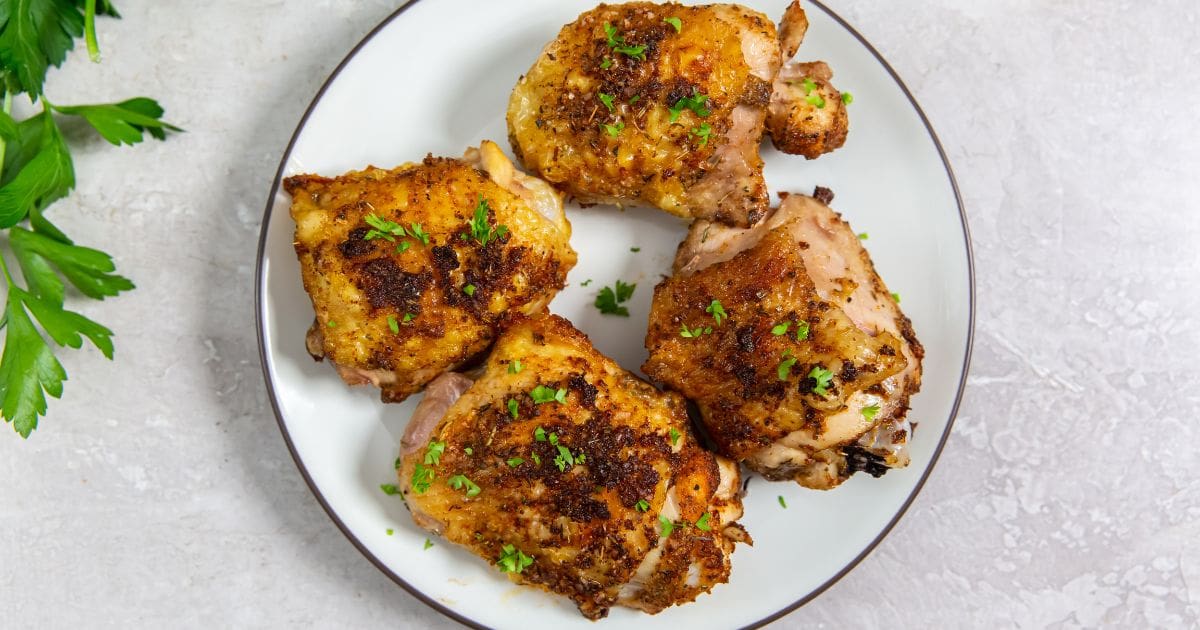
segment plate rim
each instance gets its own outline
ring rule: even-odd
[[[316,485],[295,447],[283,418],[268,363],[263,307],[265,282],[264,260],[272,211],[286,165],[297,141],[315,108],[340,73],[373,38],[420,0],[409,0],[381,21],[356,43],[322,83],[299,120],[280,159],[267,200],[261,224],[255,264],[255,323],[260,366],[272,411],[289,452],[310,491],[326,513],[351,544],[381,572],[414,597],[439,613],[468,627],[483,629],[487,627],[458,613],[427,595],[395,573],[368,549],[341,519]],[[968,319],[966,343],[958,385],[945,428],[920,478],[901,506],[875,538],[841,569],[817,587],[788,606],[741,627],[747,629],[760,628],[787,615],[821,595],[855,568],[887,537],[918,496],[934,469],[952,431],[964,394],[973,351],[976,309],[976,288],[973,246],[964,204],[958,183],[943,146],[928,117],[898,73],[876,48],[855,28],[820,0],[807,0],[808,4],[819,9],[845,29],[870,52],[901,90],[923,124],[937,151],[954,195],[965,245],[968,281]]]

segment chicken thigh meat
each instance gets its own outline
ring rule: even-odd
[[[423,162],[386,170],[372,167],[333,178],[302,174],[284,179],[285,190],[292,195],[291,213],[296,223],[295,242],[304,284],[317,314],[305,345],[315,358],[328,358],[348,385],[374,383],[388,402],[400,402],[443,372],[473,361],[492,344],[501,317],[509,313],[540,313],[561,288],[577,257],[569,243],[570,227],[563,211],[561,196],[546,183],[517,171],[495,143],[486,141],[460,159],[427,157]]]
[[[923,349],[850,226],[820,200],[802,195],[785,195],[781,206],[759,224],[744,230],[703,221],[695,222],[677,254],[674,275],[656,287],[646,345],[651,353],[643,372],[697,402],[706,432],[722,454],[738,459],[770,479],[790,479],[810,488],[833,488],[859,469],[874,475],[908,464],[904,448],[910,431],[906,421],[909,397],[919,388]]]
[[[449,372],[432,383],[406,429],[397,466],[403,492],[416,524],[480,555],[515,581],[569,597],[587,618],[602,618],[614,604],[654,613],[672,605],[687,602],[728,579],[734,542],[750,540],[736,520],[742,515],[738,466],[704,450],[690,430],[685,402],[678,394],[662,393],[598,353],[584,335],[559,316],[519,317],[499,336],[492,354],[476,378]]]

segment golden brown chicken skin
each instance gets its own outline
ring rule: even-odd
[[[758,149],[773,81],[782,61],[776,28],[765,15],[738,5],[690,6],[635,2],[596,7],[563,28],[513,90],[508,109],[509,134],[515,152],[529,169],[585,203],[644,203],[684,217],[701,217],[744,226],[755,222],[769,207]]]
[[[744,230],[707,222],[696,222],[678,252],[674,276],[656,287],[647,339],[650,356],[642,370],[698,402],[706,431],[722,453],[738,459],[770,479],[792,479],[806,487],[827,489],[838,485],[858,469],[877,475],[908,463],[902,448],[907,439],[907,401],[919,386],[922,349],[907,318],[902,315],[851,228],[820,200],[800,195],[785,195],[782,206],[757,225]],[[721,322],[716,321],[714,304],[720,304]]]
[[[528,319],[519,317],[501,335],[477,379],[450,372],[433,383],[413,416],[403,438],[398,471],[405,498],[417,524],[481,556],[513,580],[571,598],[587,618],[602,618],[614,604],[652,612],[691,600],[728,579],[734,541],[749,541],[737,521],[742,512],[736,464],[705,451],[690,431],[685,403],[677,394],[662,393],[598,353],[583,334],[557,315]]]
[[[423,162],[386,170],[372,167],[333,178],[305,174],[285,179],[284,186],[293,199],[291,213],[296,223],[295,244],[305,285],[317,316],[306,341],[313,357],[329,359],[347,384],[376,384],[385,402],[400,402],[443,372],[470,361],[492,344],[500,318],[508,313],[540,313],[563,285],[577,256],[569,244],[570,227],[562,211],[561,198],[546,184],[516,171],[494,143],[485,142],[462,159],[427,157]]]

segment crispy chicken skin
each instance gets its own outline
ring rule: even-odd
[[[514,88],[506,117],[513,149],[531,171],[586,203],[645,203],[680,216],[706,218],[741,226],[751,225],[767,211],[769,202],[758,151],[773,81],[782,61],[776,28],[764,14],[733,4],[694,6],[635,2],[599,6],[564,27]],[[678,19],[679,31],[668,20]]]
[[[750,540],[736,520],[742,515],[737,465],[704,450],[690,431],[685,402],[678,394],[662,393],[598,353],[585,336],[560,317],[549,315],[531,319],[518,316],[501,334],[477,381],[452,372],[435,380],[417,408],[403,438],[398,473],[406,500],[416,524],[468,549],[507,572],[510,579],[571,598],[587,618],[601,619],[614,604],[652,612],[693,599],[728,579],[734,542]],[[664,538],[660,516],[674,526]]]
[[[333,178],[305,174],[287,178],[283,185],[292,198],[291,214],[296,223],[295,244],[305,286],[317,315],[305,343],[314,358],[328,357],[347,384],[375,384],[386,402],[400,402],[443,372],[469,362],[492,344],[500,318],[508,313],[540,313],[563,285],[577,258],[569,243],[570,227],[563,212],[561,198],[547,183],[517,172],[495,143],[486,141],[461,159],[427,157],[423,162],[386,170],[372,167]],[[470,226],[482,201],[486,201],[486,226],[494,238],[478,239]],[[391,231],[378,229],[367,222],[394,221]]]
[[[900,311],[852,229],[824,203],[804,195],[785,195],[781,207],[751,229],[738,229],[702,221],[696,222],[678,251],[674,275],[656,287],[646,345],[651,352],[643,371],[697,402],[706,431],[722,454],[738,459],[770,479],[791,479],[810,488],[830,489],[860,469],[877,476],[891,468],[906,465],[908,399],[919,387],[922,349],[907,318]],[[717,299],[727,315],[719,325],[706,310]],[[683,327],[700,335],[681,336]],[[807,323],[807,335],[797,333]]]

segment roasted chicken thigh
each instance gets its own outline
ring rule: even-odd
[[[785,195],[781,206],[759,224],[744,230],[703,221],[696,222],[677,252],[674,275],[655,288],[646,343],[650,353],[643,372],[697,402],[706,432],[721,453],[739,460],[771,479],[791,479],[810,488],[832,488],[860,469],[877,476],[891,468],[908,464],[904,448],[910,431],[905,421],[910,396],[919,388],[923,351],[908,321],[874,269],[871,260],[850,226],[820,200],[802,195]]]
[[[486,141],[460,159],[427,157],[423,162],[386,170],[372,167],[333,178],[305,174],[287,178],[283,185],[292,198],[291,214],[296,223],[295,248],[299,257],[304,284],[317,314],[307,338],[307,349],[316,358],[328,358],[349,385],[372,383],[381,389],[383,401],[400,402],[443,372],[472,361],[493,342],[500,317],[508,313],[540,313],[563,285],[576,260],[560,195],[546,183],[518,172],[495,144]]]
[[[558,316],[519,317],[500,335],[482,371],[473,377],[451,372],[432,382],[404,434],[398,468],[401,486],[415,523],[485,558],[514,581],[570,597],[588,619],[602,618],[613,604],[654,612],[692,600],[728,579],[734,542],[750,541],[736,521],[742,514],[737,464],[703,450],[690,430],[685,403],[679,395],[661,392],[598,353],[583,334]]]
[[[596,7],[563,28],[517,85],[510,98],[507,119],[513,150],[529,169],[585,203],[644,203],[684,217],[704,218],[744,227],[759,221],[770,206],[758,152],[769,110],[773,137],[781,150],[813,156],[840,146],[845,134],[845,111],[835,89],[828,103],[819,103],[814,89],[828,93],[828,76],[805,77],[803,66],[790,69],[787,80],[777,79],[782,62],[793,55],[803,38],[808,22],[797,1],[788,8],[778,31],[766,15],[739,5],[723,4],[696,6],[636,2]],[[840,126],[840,134],[821,131],[829,125]]]

